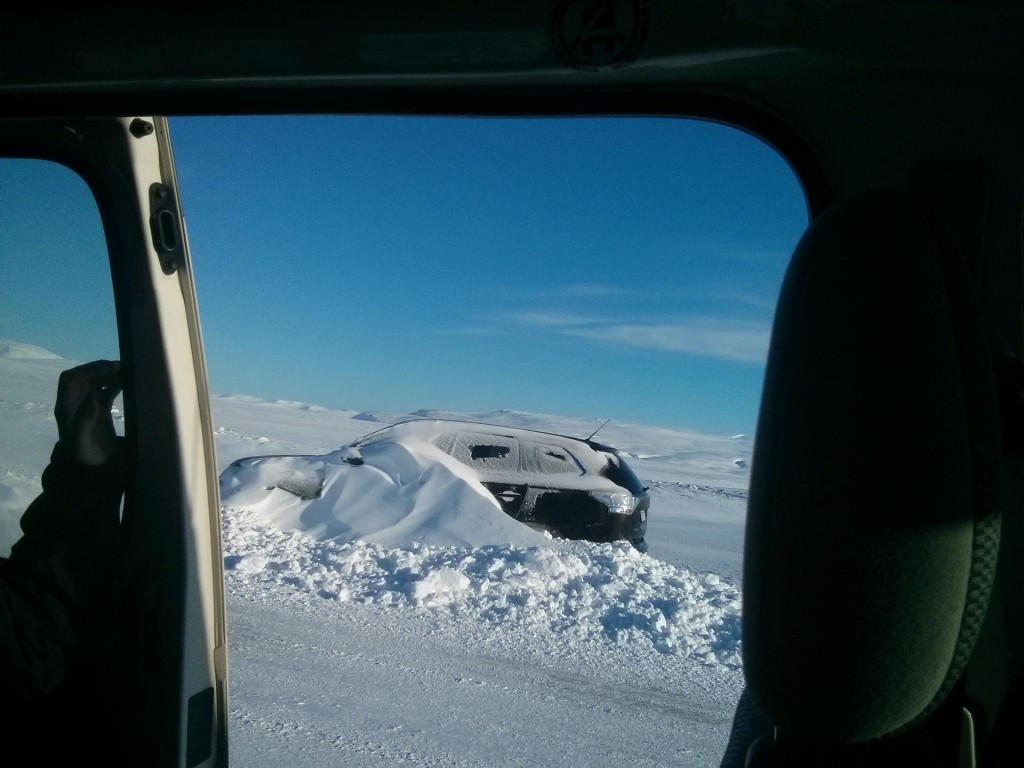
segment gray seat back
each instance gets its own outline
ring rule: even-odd
[[[793,256],[776,315],[754,455],[745,548],[743,640],[745,670],[751,699],[781,733],[801,744],[828,746],[869,742],[913,728],[937,709],[960,679],[988,604],[999,541],[999,429],[993,382],[973,295],[957,267],[936,247],[926,215],[907,192],[877,189],[835,206],[812,223]]]

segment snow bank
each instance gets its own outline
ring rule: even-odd
[[[429,611],[437,620],[469,618],[494,627],[514,626],[565,645],[599,643],[642,647],[733,668],[740,667],[740,590],[713,574],[700,575],[639,553],[627,543],[599,544],[553,540],[539,547],[495,546],[476,547],[413,545],[391,548],[363,541],[316,540],[300,532],[281,530],[255,511],[226,508],[222,517],[228,581],[236,588],[264,592],[268,587],[283,586],[336,603],[354,602],[375,605],[387,610]]]

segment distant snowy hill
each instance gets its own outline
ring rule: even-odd
[[[3,339],[0,339],[0,358],[31,359],[61,359],[59,356],[41,347]]]

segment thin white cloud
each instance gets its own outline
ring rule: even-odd
[[[484,325],[460,330],[464,334],[484,334],[490,331],[507,332],[517,327],[528,327],[532,330],[579,338],[616,346],[694,355],[748,363],[765,363],[767,356],[771,329],[769,323],[707,317],[660,319],[656,321],[625,321],[620,318],[564,312],[530,311],[504,315],[495,326],[492,318]]]
[[[565,286],[557,290],[556,294],[563,297],[574,298],[603,298],[615,296],[626,296],[636,293],[620,287],[596,284],[575,284]]]
[[[723,302],[728,302],[759,310],[774,312],[777,302],[775,299],[766,297],[764,295],[752,293],[728,292],[721,292],[709,296],[709,298]]]
[[[749,363],[762,363],[766,360],[770,336],[770,326],[753,323],[733,323],[722,321],[699,320],[690,322],[649,324],[635,323],[612,324],[598,328],[564,327],[559,332],[568,335],[637,348],[681,353]]]
[[[512,322],[540,327],[548,327],[558,329],[569,327],[604,325],[609,323],[608,318],[595,315],[584,315],[575,313],[563,312],[531,311],[510,314],[509,318]]]

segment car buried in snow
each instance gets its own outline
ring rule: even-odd
[[[443,505],[451,493],[431,470],[442,465],[469,485],[476,485],[481,496],[492,498],[505,514],[529,527],[562,538],[599,542],[628,541],[641,552],[648,550],[645,538],[650,498],[644,486],[614,448],[592,440],[520,428],[444,419],[411,419],[390,425],[356,440],[327,456],[253,457],[237,460],[221,475],[222,496],[227,500],[235,498],[240,487],[258,485],[257,492],[271,494],[281,489],[304,501],[322,500],[327,489],[338,484],[351,484],[380,504],[387,504],[387,494],[378,494],[368,482],[387,476],[385,482],[405,486],[415,482],[420,495]],[[414,463],[401,458],[416,455]],[[333,488],[330,496],[342,498]]]
[[[473,470],[479,481],[492,495],[505,513],[530,527],[548,531],[557,537],[602,542],[628,540],[641,552],[648,550],[645,538],[650,498],[641,482],[615,449],[592,440],[526,429],[449,420],[408,420],[386,427],[353,442],[350,447],[357,451],[383,441],[399,441],[408,436],[426,437],[437,448]]]

